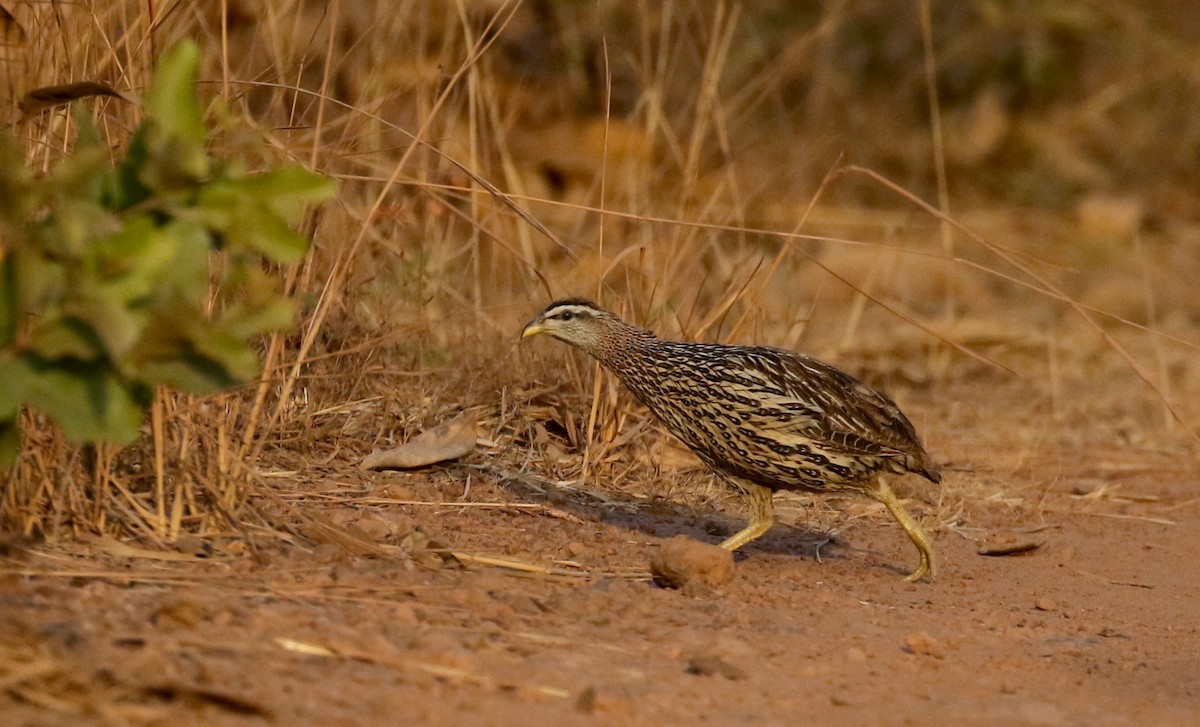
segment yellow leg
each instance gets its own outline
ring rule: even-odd
[[[769,488],[748,482],[741,481],[736,485],[742,490],[745,496],[749,513],[749,523],[744,529],[728,538],[720,544],[722,548],[733,551],[765,534],[772,526],[774,522],[773,493]]]
[[[885,480],[881,476],[878,489],[869,493],[872,498],[885,505],[891,514],[906,532],[920,553],[920,560],[917,568],[905,579],[911,583],[919,580],[927,574],[932,581],[935,577],[935,561],[931,539],[908,513]]]

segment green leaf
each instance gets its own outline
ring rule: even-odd
[[[240,193],[269,207],[290,224],[294,224],[307,206],[325,201],[337,188],[332,179],[297,166],[286,166],[278,169],[245,177],[236,181],[236,187]]]
[[[201,182],[207,174],[208,160],[202,149],[182,140],[177,137],[163,137],[158,134],[151,134],[152,139],[149,157],[139,172],[138,181],[154,193],[166,196],[175,196],[191,193]]]
[[[293,301],[281,296],[273,296],[257,307],[252,307],[243,303],[236,303],[225,310],[218,323],[220,329],[239,339],[244,339],[267,332],[287,329],[294,321],[296,307]]]
[[[93,118],[82,105],[76,103],[73,107],[73,114],[78,126],[76,145],[76,150],[98,149],[103,155],[104,161],[96,175],[100,205],[110,210],[122,209],[112,202],[122,196],[120,173],[111,163],[110,152],[102,135]]]
[[[16,276],[16,255],[9,254],[0,260],[0,349],[10,347],[15,339],[20,307],[20,301],[18,297],[18,284]]]
[[[15,418],[19,410],[26,392],[30,385],[31,372],[23,360],[14,357],[8,352],[0,350],[0,420],[7,420]]]
[[[40,356],[47,359],[74,358],[86,361],[98,360],[104,356],[104,344],[94,330],[85,322],[73,317],[45,319],[38,324],[31,333],[29,347]]]
[[[227,371],[233,383],[241,383],[255,376],[258,370],[258,357],[254,350],[243,340],[222,330],[213,330],[195,340],[197,352],[218,364]]]
[[[99,148],[104,148],[103,138],[93,118],[82,105],[74,104],[72,110],[78,129],[76,139],[76,149]]]
[[[120,220],[100,206],[98,198],[94,201],[77,197],[65,197],[56,201],[53,215],[37,229],[37,242],[56,256],[77,256],[88,253],[90,242],[97,236],[120,230]]]
[[[151,84],[144,97],[144,105],[147,115],[165,135],[202,147],[206,139],[202,110],[196,95],[196,87],[199,57],[198,47],[192,40],[182,40],[168,50],[158,61]]]
[[[161,279],[158,294],[160,301],[169,301],[176,306],[181,301],[193,307],[195,317],[208,296],[210,264],[213,243],[209,232],[199,225],[191,222],[174,222],[160,231],[168,237],[173,254],[169,264],[170,275]]]
[[[17,419],[25,392],[29,387],[29,368],[24,362],[14,358],[5,350],[0,350],[0,471],[12,467],[12,463],[17,461],[17,455],[20,445],[20,427]]]
[[[48,188],[56,194],[70,198],[92,202],[96,210],[100,211],[101,198],[109,163],[109,154],[107,149],[99,145],[77,146],[74,152],[56,165],[46,181]]]
[[[96,283],[88,283],[81,286],[63,307],[65,315],[73,317],[86,324],[102,342],[105,350],[111,359],[119,359],[126,354],[141,336],[150,319],[148,312],[141,308],[129,306],[112,290]]]
[[[25,164],[24,155],[13,140],[6,132],[0,135],[0,221],[15,226],[23,225],[37,204],[37,192],[33,186],[33,175]]]
[[[13,286],[15,290],[14,315],[19,312],[37,315],[42,313],[45,308],[57,306],[67,288],[67,267],[61,263],[51,260],[30,249],[23,249],[11,254],[8,260],[12,265],[12,272],[15,279]]]
[[[299,234],[280,216],[262,204],[245,204],[240,211],[240,219],[226,231],[226,240],[233,251],[253,251],[272,261],[280,263],[290,263],[299,262],[306,255],[310,245],[308,238]]]
[[[203,113],[196,94],[196,86],[199,52],[192,41],[180,41],[161,58],[145,98],[147,117],[145,137],[147,156],[137,175],[139,181],[151,190],[169,195],[193,190],[209,174],[209,161],[205,150],[206,132],[203,121]]]
[[[176,226],[161,228],[148,216],[140,216],[129,221],[123,230],[97,241],[95,247],[101,262],[99,271],[104,278],[104,289],[125,305],[132,305],[151,295],[161,284],[162,279],[178,276],[181,272],[172,266],[181,243],[177,236],[178,230]],[[201,274],[206,278],[207,270]]]
[[[207,185],[198,197],[194,213],[196,220],[219,232],[224,238],[227,246],[234,252],[255,252],[273,261],[283,263],[296,262],[303,258],[309,247],[309,240],[293,230],[280,214],[248,191],[244,180],[221,180]]]
[[[113,185],[108,191],[109,197],[104,201],[112,210],[120,212],[139,204],[150,198],[153,192],[141,179],[143,171],[149,160],[149,153],[147,137],[149,134],[147,125],[143,125],[134,134],[125,157],[116,168]]]
[[[241,383],[220,363],[193,350],[179,352],[172,357],[144,362],[139,373],[142,379],[156,385],[164,385],[190,393],[205,394],[230,388]]]
[[[16,419],[0,420],[0,470],[7,470],[15,463],[20,447],[21,442],[19,425]]]
[[[26,356],[25,361],[28,368],[27,390],[24,396],[26,403],[52,418],[59,426],[67,438],[75,442],[89,442],[104,441],[125,444],[137,439],[142,419],[142,410],[132,391],[108,368],[68,359],[54,362]]]

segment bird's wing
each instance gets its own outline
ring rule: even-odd
[[[912,424],[891,399],[837,368],[806,356],[776,349],[756,349],[750,364],[762,372],[762,378],[771,382],[775,389],[773,401],[782,411],[793,413],[789,419],[776,418],[769,426],[773,428],[786,428],[845,454],[883,455],[894,454],[927,457]]]

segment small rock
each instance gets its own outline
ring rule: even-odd
[[[733,579],[734,567],[732,552],[720,547],[700,542],[683,535],[678,535],[665,542],[650,560],[650,568],[655,582],[662,587],[683,588],[690,586],[713,588],[729,583]]]
[[[1056,601],[1048,597],[1040,596],[1035,599],[1034,605],[1037,610],[1049,612],[1056,611],[1058,607]]]
[[[576,541],[572,541],[565,547],[571,557],[576,557],[585,551],[586,547],[583,543]]]
[[[867,654],[861,649],[856,647],[852,647],[846,651],[846,659],[851,662],[865,662],[867,659]]]

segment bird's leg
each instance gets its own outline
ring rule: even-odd
[[[730,551],[734,551],[746,544],[760,537],[770,529],[774,522],[773,493],[769,488],[749,482],[742,481],[735,484],[744,493],[749,513],[749,521],[746,527],[721,543],[720,547]]]
[[[920,559],[918,567],[905,579],[910,582],[916,582],[927,574],[932,581],[935,576],[935,561],[931,539],[926,533],[908,513],[885,480],[880,476],[878,489],[869,493],[871,497],[884,505],[908,535],[920,553]]]

